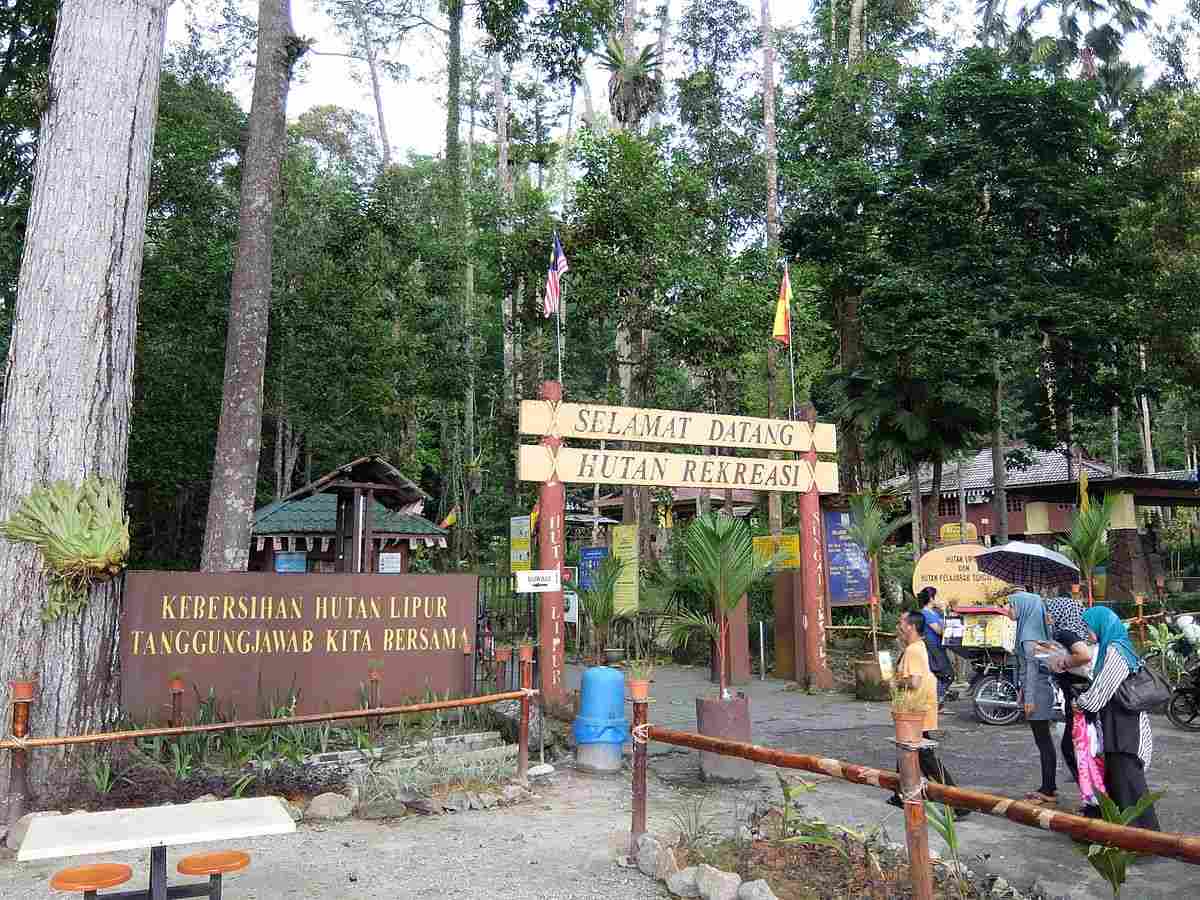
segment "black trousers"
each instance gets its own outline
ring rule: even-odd
[[[937,782],[946,786],[953,787],[957,785],[948,771],[946,771],[940,759],[933,748],[918,750],[918,761],[921,774],[927,780]],[[924,732],[923,736],[927,739],[932,739],[930,732]],[[900,800],[899,793],[893,795],[894,800]]]
[[[1105,783],[1110,797],[1120,809],[1124,809],[1135,805],[1140,798],[1149,792],[1144,772],[1144,766],[1140,758],[1133,754],[1114,752],[1106,752],[1104,756],[1105,764]],[[1141,816],[1129,824],[1134,826],[1157,831],[1161,830],[1154,807],[1151,805]]]

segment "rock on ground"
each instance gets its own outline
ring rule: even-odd
[[[738,900],[777,900],[777,898],[765,880],[760,879],[754,881],[746,882],[740,885],[737,896]]]
[[[28,813],[17,820],[6,836],[6,846],[11,850],[18,851],[24,840],[33,819],[46,816],[58,816],[62,814],[58,811],[51,810]]]
[[[339,793],[327,792],[318,795],[311,800],[305,811],[305,818],[311,820],[339,820],[348,818],[354,810],[354,802],[348,797]]]
[[[636,861],[639,869],[645,876],[654,877],[658,867],[658,857],[665,851],[659,841],[651,835],[644,834],[639,837],[637,844],[637,854]]]
[[[506,726],[503,730],[506,740],[512,743],[517,742],[520,714],[520,700],[515,700],[499,702],[491,705],[492,710],[506,722]],[[531,703],[530,708],[528,740],[529,746],[535,748],[539,746],[541,738],[541,719],[539,706],[535,703]]]
[[[663,845],[661,852],[658,855],[656,868],[654,874],[656,880],[665,882],[673,875],[679,871],[679,866],[672,848]]]
[[[687,898],[695,898],[701,896],[697,883],[697,867],[690,866],[672,874],[667,880],[667,888],[672,895]]]
[[[696,882],[700,897],[704,900],[737,900],[741,879],[739,875],[723,871],[707,865],[701,865],[697,867]]]
[[[400,818],[409,814],[410,810],[403,799],[387,799],[374,801],[359,806],[357,812],[359,818],[373,820]]]

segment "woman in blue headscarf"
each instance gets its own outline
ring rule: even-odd
[[[1024,704],[1025,719],[1029,724],[1039,751],[1041,770],[1041,785],[1037,790],[1029,792],[1025,797],[1027,801],[1038,804],[1053,805],[1057,803],[1057,756],[1051,731],[1051,720],[1054,714],[1054,694],[1049,671],[1036,657],[1038,643],[1048,641],[1047,614],[1042,598],[1038,594],[1022,591],[1009,596],[1008,615],[1018,622],[1015,649],[1019,664],[1020,701]]]
[[[1130,713],[1114,698],[1122,682],[1144,665],[1134,649],[1126,627],[1109,608],[1093,607],[1083,612],[1083,620],[1098,640],[1092,686],[1076,699],[1076,706],[1099,719],[1103,736],[1105,768],[1104,779],[1108,795],[1122,809],[1135,805],[1148,791],[1145,775],[1150,766],[1153,752],[1153,740],[1148,713]],[[1154,807],[1150,806],[1132,825],[1158,831],[1159,825]]]

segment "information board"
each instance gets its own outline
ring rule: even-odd
[[[829,565],[830,606],[841,606],[865,604],[869,602],[870,588],[870,576],[868,560],[862,548],[850,537],[849,530],[852,523],[851,514],[845,511],[825,510],[824,515],[826,552]]]
[[[531,543],[530,539],[531,523],[530,515],[510,517],[510,572],[526,571],[531,569]]]
[[[594,583],[594,573],[601,563],[609,554],[608,548],[600,545],[580,548],[578,574],[578,588],[582,590],[591,589]]]
[[[614,591],[614,607],[619,612],[637,610],[639,603],[639,566],[638,525],[614,525],[611,530],[613,543],[612,554],[624,563]]]
[[[274,557],[274,571],[278,574],[303,574],[307,572],[307,553],[303,551],[276,551]]]

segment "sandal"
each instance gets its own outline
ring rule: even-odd
[[[1046,795],[1038,791],[1031,791],[1024,796],[1023,800],[1034,805],[1041,806],[1057,806],[1057,799],[1056,795]]]

